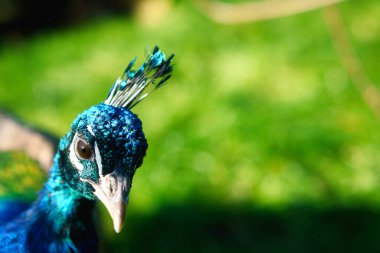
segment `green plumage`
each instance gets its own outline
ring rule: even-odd
[[[10,151],[6,152],[0,152],[0,199],[19,199],[27,201],[34,201],[38,192],[47,178],[45,172],[40,167],[37,162],[33,160],[25,153],[20,151]]]

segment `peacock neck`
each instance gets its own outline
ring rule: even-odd
[[[81,216],[87,217],[91,217],[92,210],[94,205],[93,201],[86,200],[75,191],[65,182],[64,182],[60,173],[58,159],[55,159],[55,162],[51,169],[49,178],[39,195],[38,199],[34,206],[44,215],[39,219],[42,219],[44,223],[49,224],[51,231],[56,234],[69,234],[73,224],[76,225],[81,222]]]
[[[40,195],[39,206],[47,211],[47,217],[53,226],[54,231],[58,232],[66,225],[70,223],[78,207],[80,199],[81,199],[79,195],[74,192],[67,184],[63,182],[61,177],[59,174],[58,166],[54,165],[51,170],[50,178],[45,185]]]
[[[96,236],[92,220],[92,212],[94,205],[94,201],[90,201],[83,198],[64,182],[60,174],[58,159],[55,159],[55,162],[51,169],[49,178],[40,192],[39,197],[32,207],[24,215],[24,219],[28,221],[25,246],[32,252],[82,252],[83,245],[91,247],[96,250]]]

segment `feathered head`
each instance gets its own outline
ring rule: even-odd
[[[113,219],[115,231],[119,232],[123,223],[125,210],[134,173],[141,164],[147,148],[147,142],[143,134],[141,121],[129,110],[153,91],[162,86],[171,76],[173,54],[168,59],[156,46],[151,53],[147,55],[146,60],[137,70],[133,69],[136,58],[131,61],[120,78],[113,85],[105,102],[92,107],[83,112],[74,120],[70,132],[61,140],[59,150],[59,161],[62,178],[72,188],[84,197],[92,200],[99,199],[104,203]]]

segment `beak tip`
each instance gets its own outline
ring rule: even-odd
[[[120,225],[114,224],[114,229],[116,233],[120,233],[122,229],[122,225]]]
[[[120,233],[122,229],[125,217],[125,212],[127,208],[128,204],[128,196],[130,188],[130,181],[131,179],[127,177],[115,168],[115,171],[103,177],[103,180],[98,183],[93,183],[92,185],[94,188],[94,193],[98,198],[105,206],[109,213],[111,217],[113,222],[113,226],[116,233]]]
[[[110,213],[113,221],[114,229],[116,233],[120,233],[122,229],[124,222],[125,215],[125,211],[127,204],[125,203],[119,203],[118,208],[114,208]]]

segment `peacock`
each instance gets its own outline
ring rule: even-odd
[[[148,55],[143,64],[139,68],[134,69],[136,56],[128,65],[122,75],[113,85],[105,101],[89,108],[77,116],[73,122],[70,130],[59,142],[50,171],[49,177],[39,193],[36,201],[29,206],[14,200],[6,200],[0,201],[0,252],[97,252],[98,241],[92,217],[95,201],[99,200],[104,204],[112,219],[114,228],[117,233],[121,231],[132,185],[132,180],[136,171],[142,164],[148,145],[142,129],[142,123],[136,114],[132,113],[131,109],[153,91],[162,86],[171,76],[173,54],[166,58],[164,53],[156,46]]]

